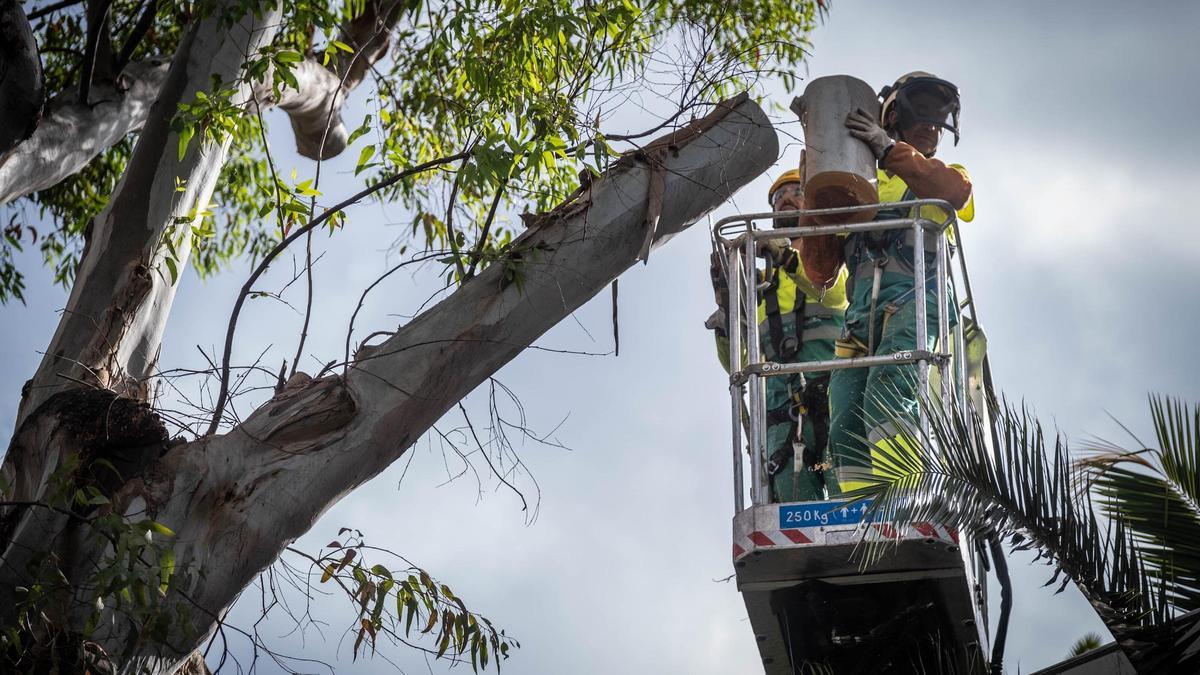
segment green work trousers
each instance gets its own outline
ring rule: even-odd
[[[918,412],[916,365],[907,364],[836,370],[832,373],[829,390],[831,414],[829,443],[833,461],[833,480],[827,481],[831,496],[863,486],[861,471],[870,470],[873,456],[880,452],[896,452],[880,445],[889,443],[901,432],[892,425],[892,420],[915,422]],[[875,354],[884,355],[916,348],[916,305],[910,292],[907,301],[898,306],[890,304],[877,308],[875,323]],[[937,293],[927,293],[927,349],[933,349],[937,338]],[[852,335],[866,345],[867,321],[862,321],[850,326]],[[865,298],[855,297],[851,302],[869,302],[869,287]]]
[[[765,393],[768,424],[766,431],[766,453],[768,461],[778,450],[786,450],[794,443],[797,413],[795,395],[800,392],[802,379],[799,375],[765,377]],[[803,458],[793,455],[771,479],[771,499],[775,502],[814,501],[826,499],[825,484],[830,472],[819,473],[820,466],[805,465]],[[811,339],[803,342],[799,351],[790,361],[799,363],[833,359],[833,339]],[[818,448],[813,421],[813,412],[803,417],[801,439],[811,455],[816,455],[819,464],[828,466],[831,461],[828,444]],[[805,331],[816,331],[823,327],[841,329],[843,319],[839,316],[834,318],[806,318]],[[809,373],[807,379],[814,391],[825,391],[829,377],[829,371]],[[765,323],[760,328],[760,342],[764,355],[775,361],[769,337],[769,330]],[[812,404],[828,411],[828,396],[819,396]],[[788,316],[784,318],[785,334],[794,334],[794,321]]]
[[[799,390],[801,378],[795,375],[766,378],[766,397],[769,420],[783,418],[787,420],[769,424],[766,430],[766,445],[768,460],[780,450],[786,451],[795,441],[797,409],[792,395]],[[772,478],[772,502],[816,501],[825,499],[823,479],[818,467],[806,464],[798,454],[803,451],[797,447],[791,457]],[[801,436],[805,448],[816,449],[816,454],[822,464],[828,464],[830,458],[828,447],[818,448],[814,425],[810,416],[800,416],[803,424]],[[811,387],[821,387],[828,382],[828,373],[810,376],[807,383]],[[820,405],[828,406],[828,397],[820,397]]]

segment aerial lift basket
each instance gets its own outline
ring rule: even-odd
[[[733,563],[766,673],[782,675],[811,672],[979,672],[987,658],[986,586],[982,580],[984,560],[977,543],[963,533],[937,523],[868,522],[868,504],[838,501],[771,503],[766,459],[765,377],[891,364],[914,364],[920,391],[928,391],[931,367],[936,373],[934,400],[945,406],[971,407],[986,420],[988,414],[978,367],[966,358],[982,342],[969,292],[957,296],[966,312],[953,327],[947,312],[951,286],[959,287],[949,269],[951,255],[944,231],[955,223],[954,209],[945,201],[926,199],[895,203],[911,217],[861,222],[860,212],[877,210],[878,205],[729,216],[714,225],[713,242],[724,263],[729,290],[728,319],[734,489]],[[933,260],[938,310],[936,351],[916,350],[829,361],[781,364],[762,360],[757,315],[760,287],[754,262],[761,239],[806,237],[903,228],[913,230],[916,317],[926,317],[926,232],[937,242]],[[840,224],[772,229],[772,219],[820,215],[819,222]],[[886,553],[864,568],[861,556],[868,541],[887,541]],[[926,321],[916,321],[917,345],[928,345]],[[939,223],[922,216],[930,206],[947,215]],[[927,430],[926,410],[921,410],[917,424]]]

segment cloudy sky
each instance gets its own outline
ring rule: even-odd
[[[880,87],[909,70],[929,70],[961,86],[963,142],[941,153],[972,171],[978,218],[962,232],[999,387],[1077,440],[1094,434],[1124,441],[1109,413],[1145,433],[1145,394],[1152,389],[1196,400],[1197,351],[1190,340],[1200,308],[1200,239],[1188,197],[1200,141],[1195,125],[1200,64],[1193,54],[1200,7],[1188,2],[869,3],[840,0],[815,34],[807,78],[847,72]],[[753,673],[758,657],[741,601],[728,577],[731,496],[725,380],[702,322],[712,309],[707,279],[708,239],[701,223],[621,278],[621,355],[614,359],[527,351],[497,376],[520,397],[531,426],[570,449],[527,443],[517,450],[533,476],[520,484],[540,508],[532,523],[514,494],[469,474],[447,482],[460,468],[436,447],[421,443],[408,458],[331,509],[297,546],[315,551],[345,525],[361,528],[370,543],[396,550],[449,583],[471,607],[487,615],[523,643],[505,668],[515,673]],[[310,345],[309,371],[341,352],[347,302],[388,265],[388,249],[406,218],[381,204],[352,213],[352,225],[328,243],[317,273],[317,323]],[[1016,604],[1009,639],[1009,672],[1026,672],[1058,660],[1077,637],[1100,626],[1074,588],[1057,597],[1041,587],[1050,571],[1015,557]],[[0,434],[9,434],[20,388],[53,330],[65,294],[32,269],[28,305],[0,307]],[[244,271],[206,282],[186,278],[165,341],[163,367],[198,364],[197,344],[213,350]],[[260,632],[277,651],[325,660],[344,673],[389,672],[382,659],[352,662],[343,630],[353,618],[330,601],[317,600],[325,630],[292,635],[286,620],[266,622]],[[278,328],[301,321],[290,309],[263,304],[240,325],[238,356],[247,362],[273,343],[272,363],[294,351],[293,335]],[[599,352],[612,349],[607,292],[538,341],[541,346]],[[387,328],[414,311],[431,288],[419,277],[398,275],[369,302],[359,324]],[[716,214],[760,209],[770,176],[762,176]],[[392,649],[387,654],[403,672],[445,672],[413,651]],[[233,611],[233,623],[252,621],[259,597],[255,590]],[[769,82],[766,96],[786,105],[794,93]],[[777,170],[796,165],[800,147],[787,145]],[[245,664],[251,653],[245,641],[230,637],[233,653]],[[467,403],[482,414],[488,391],[479,391]],[[260,660],[259,673],[285,672]],[[323,672],[309,663],[295,666],[300,672]]]

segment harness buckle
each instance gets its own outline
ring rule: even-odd
[[[780,345],[781,356],[786,360],[790,360],[799,349],[799,340],[796,336],[790,335],[783,338]]]

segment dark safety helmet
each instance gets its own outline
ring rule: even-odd
[[[889,112],[894,109],[898,113],[896,121],[891,128],[904,128],[919,124],[931,124],[950,131],[954,136],[955,146],[959,140],[959,124],[960,102],[958,87],[927,72],[915,71],[900,77],[893,85],[884,87],[879,94],[882,100],[881,119],[886,122]]]

